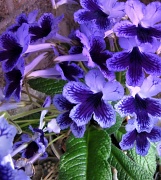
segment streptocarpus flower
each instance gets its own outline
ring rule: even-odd
[[[74,106],[75,104],[70,103],[63,95],[59,94],[58,94],[56,95],[55,95],[53,99],[53,103],[57,109],[61,112],[63,112],[56,118],[58,125],[59,123],[60,129],[62,129],[63,130],[68,128],[69,126],[71,130],[75,137],[79,138],[83,137],[86,127],[84,126],[86,125],[78,126],[77,125],[69,116],[71,110]]]
[[[13,96],[16,101],[20,101],[21,95],[22,82],[24,71],[24,64],[23,64],[24,62],[23,61],[19,63],[17,67],[16,67],[10,71],[4,74],[4,75],[6,82],[5,90],[4,91],[5,99],[8,100]]]
[[[29,25],[35,22],[37,14],[38,14],[38,10],[35,10],[31,12],[28,14],[28,16],[24,13],[20,14],[16,19],[16,21],[17,23],[9,27],[8,30],[12,32],[16,32],[20,26],[24,23],[29,24]]]
[[[42,154],[42,157],[47,157],[47,154],[45,150],[47,146],[48,142],[46,138],[45,139],[44,134],[42,130],[37,128],[33,128],[30,126],[31,131],[32,129],[33,134],[34,135],[30,136],[27,134],[22,134],[21,137],[21,141],[19,141],[15,143],[14,144],[13,148],[14,148],[13,154],[15,155],[15,153],[19,147],[25,147],[21,149],[20,153],[22,153],[22,157],[27,159],[32,158],[35,154],[40,153]]]
[[[0,116],[0,159],[4,157],[5,156],[6,156],[11,153],[12,149],[13,143],[14,138],[17,132],[16,128],[12,125],[9,124],[6,119],[2,116]]]
[[[156,42],[152,45],[148,43],[144,44],[141,44],[136,41],[132,38],[120,38],[119,41],[120,46],[124,49],[126,49],[121,52],[118,52],[113,55],[113,57],[108,59],[107,62],[107,67],[112,71],[123,71],[127,69],[126,76],[126,83],[130,86],[141,86],[143,82],[144,78],[144,71],[148,74],[152,75],[157,76],[161,75],[161,58],[155,54],[154,53],[158,47],[158,43]]]
[[[56,65],[56,70],[60,72],[61,77],[63,80],[74,81],[78,81],[79,78],[83,78],[84,73],[82,69],[76,64],[74,63],[65,62],[57,64]]]
[[[19,170],[14,167],[12,158],[11,158],[10,154],[4,157],[5,158],[0,159],[0,179],[3,180],[23,180],[21,179],[26,180],[30,180],[30,179],[25,173],[22,169]]]
[[[131,22],[127,20],[126,21],[122,21],[116,24],[114,28],[114,31],[118,37],[129,37],[136,36],[138,40],[142,43],[147,43],[145,42],[152,43],[154,39],[156,39],[161,38],[161,23],[160,25],[161,19],[160,15],[161,11],[161,3],[159,2],[153,2],[148,4],[147,6],[139,1],[140,0],[128,0],[125,4],[125,11]]]
[[[109,70],[106,65],[106,60],[112,57],[112,53],[107,50],[106,51],[106,46],[105,42],[103,38],[98,36],[90,36],[89,39],[82,33],[78,31],[77,32],[76,34],[78,38],[79,37],[83,45],[84,45],[82,54],[87,57],[88,61],[88,65],[89,67],[93,67],[98,66],[104,76],[110,80],[116,79],[115,78],[115,76],[113,72],[109,71]]]
[[[66,84],[63,89],[63,96],[70,102],[74,104],[76,104],[71,110],[69,115],[74,122],[79,126],[85,125],[91,120],[92,116],[94,120],[98,122],[99,125],[103,128],[107,128],[115,124],[116,119],[115,116],[115,112],[113,108],[108,102],[109,101],[115,101],[119,99],[123,96],[124,92],[123,87],[117,82],[116,81],[112,82],[106,82],[103,76],[99,70],[95,69],[93,69],[86,74],[85,79],[87,85],[81,82],[74,82],[72,81]]]
[[[120,3],[115,0],[108,1],[94,0],[81,0],[80,2],[81,6],[85,9],[81,9],[77,11],[74,15],[75,21],[81,24],[83,24],[89,21],[93,21],[97,26],[100,29],[107,30],[111,28],[113,24],[116,20],[121,19],[124,14],[124,3]]]
[[[154,126],[150,132],[141,132],[139,133],[135,128],[134,122],[131,118],[128,123],[127,133],[123,135],[121,142],[119,144],[122,150],[128,150],[136,146],[136,153],[143,156],[147,155],[148,151],[150,147],[150,142],[157,142],[161,140],[161,128]],[[130,123],[130,127],[129,125]]]
[[[62,20],[63,16],[60,16],[55,18],[53,15],[54,14],[48,13],[44,13],[40,18],[38,21],[38,23],[34,25],[32,25],[29,27],[29,31],[31,35],[31,42],[34,42],[38,40],[42,40],[45,41],[46,39],[53,38],[56,34],[56,33],[58,30],[58,23]]]
[[[9,32],[9,31],[3,34],[0,38],[0,62],[3,62],[2,66],[5,73],[6,72],[11,71],[19,62],[21,65],[21,61],[24,61],[22,56],[25,52],[27,49],[30,42],[30,37],[28,33],[28,24],[26,24],[24,23],[17,31],[16,33]]]
[[[122,116],[129,116],[127,115],[134,116],[135,114],[136,118],[135,120],[136,122],[136,128],[139,133],[145,131],[148,133],[150,132],[153,127],[155,118],[159,118],[161,115],[161,101],[155,98],[151,98],[151,96],[153,96],[160,92],[161,83],[161,79],[156,77],[148,76],[150,77],[146,78],[143,84],[140,88],[138,87],[136,88],[130,87],[132,92],[131,91],[132,96],[126,96],[121,99],[115,106],[116,110]],[[136,90],[137,88],[137,92]]]

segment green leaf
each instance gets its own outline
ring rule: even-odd
[[[90,127],[86,132],[84,137],[82,138],[76,138],[73,136],[70,137],[67,142],[67,150],[65,154],[61,157],[60,163],[59,176],[59,180],[108,180],[112,180],[111,168],[107,160],[110,154],[111,148],[111,143],[109,135],[103,130],[99,130],[92,127]]]
[[[109,134],[112,134],[117,131],[120,127],[122,123],[123,120],[119,114],[117,112],[116,119],[116,123],[111,127],[107,129],[106,128],[106,132]]]
[[[28,83],[32,89],[33,88],[35,90],[45,93],[47,95],[53,95],[57,94],[62,93],[63,88],[66,83],[66,81],[62,80],[47,79],[43,78],[39,78],[35,79],[32,79],[28,81]]]
[[[145,156],[141,156],[136,154],[135,149],[135,148],[132,149],[127,152],[127,155],[138,164],[141,168],[141,169],[145,169],[146,170],[150,173],[151,173],[151,176],[153,176],[156,170],[156,154],[155,149],[151,147],[149,150],[148,154]]]
[[[112,145],[110,158],[108,160],[111,165],[116,168],[117,172],[117,176],[119,180],[151,180],[153,179],[151,173],[142,168],[133,161],[122,151],[116,147]]]
[[[127,133],[126,132],[125,127],[123,126],[121,127],[114,133],[115,137],[119,143],[121,141],[123,134]]]

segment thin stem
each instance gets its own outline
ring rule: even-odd
[[[30,115],[35,113],[40,112],[43,110],[51,110],[51,107],[47,108],[45,108],[41,107],[41,108],[34,109],[26,112],[20,113],[16,115],[11,116],[9,117],[13,120],[19,119],[17,118],[22,118],[22,117]]]
[[[62,154],[59,149],[56,148],[54,143],[53,143],[51,144],[50,145],[52,150],[55,155],[59,160]],[[52,139],[51,135],[50,134],[49,139],[51,143]]]
[[[51,141],[50,142],[47,147],[48,147],[53,143],[59,139],[64,138],[62,137],[66,137],[66,135],[64,134],[61,135]]]

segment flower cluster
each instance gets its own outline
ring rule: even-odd
[[[0,141],[5,146],[0,147],[0,174],[4,175],[8,171],[13,178],[28,179],[32,174],[31,170],[27,173],[27,169],[32,169],[32,165],[36,160],[47,156],[46,149],[48,145],[48,141],[44,135],[46,131],[56,133],[69,128],[75,137],[79,138],[83,137],[87,128],[93,124],[97,127],[105,129],[112,127],[116,122],[116,111],[123,118],[127,119],[125,128],[127,132],[122,136],[122,140],[119,144],[122,150],[128,150],[134,147],[136,148],[136,153],[143,156],[147,155],[151,143],[156,143],[161,141],[161,128],[159,127],[161,112],[161,102],[157,97],[161,90],[161,59],[159,55],[161,44],[161,2],[153,2],[146,5],[137,0],[127,0],[125,3],[114,0],[107,1],[103,0],[80,0],[80,4],[82,8],[74,13],[74,20],[80,25],[78,29],[72,30],[68,37],[64,37],[58,33],[60,23],[64,16],[54,17],[52,13],[45,13],[37,19],[38,11],[36,10],[28,14],[22,14],[17,17],[16,23],[8,28],[0,37],[0,60],[4,74],[5,82],[5,86],[2,90],[0,100],[2,103],[0,106],[0,112],[19,106],[23,84],[32,78],[40,77],[49,79],[62,80],[66,83],[62,90],[62,94],[57,94],[52,98],[47,96],[41,110],[40,122],[38,126],[28,127],[33,132],[29,134],[22,134],[20,141],[13,143],[14,138],[16,134],[16,130],[14,126],[8,124],[4,117],[0,117]],[[40,61],[45,60],[45,58],[51,58],[52,65],[50,68],[35,70]],[[54,117],[45,128],[44,120],[49,108],[54,105]],[[27,64],[27,59],[31,53],[40,51],[37,57]],[[14,163],[12,159],[17,153],[21,153],[21,160]],[[54,9],[65,2],[61,0],[55,4],[52,0]],[[160,143],[158,143],[158,154],[161,155]],[[68,2],[78,4],[74,0]],[[12,98],[16,101],[13,105]],[[25,171],[20,170],[22,167]]]

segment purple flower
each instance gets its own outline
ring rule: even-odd
[[[12,32],[16,32],[18,29],[23,23],[30,24],[34,23],[37,15],[38,14],[38,10],[35,10],[31,12],[28,14],[28,16],[24,13],[20,14],[17,18],[17,20],[16,18],[17,23],[9,27],[8,30]]]
[[[118,37],[129,37],[136,36],[138,40],[142,43],[146,43],[146,42],[150,43],[154,42],[152,41],[157,38],[157,39],[161,37],[161,25],[160,23],[161,19],[160,15],[161,11],[161,3],[159,2],[153,2],[149,4],[146,6],[138,0],[128,0],[125,4],[125,11],[128,16],[130,20],[131,21],[125,20],[127,21],[122,21],[116,24],[114,28],[114,31]]]
[[[10,165],[10,163],[6,163],[5,165],[1,164],[3,165],[0,164],[0,170],[1,180],[23,180],[21,179],[26,180],[30,180],[30,179],[25,173],[23,170],[19,170],[13,169],[12,168]]]
[[[155,54],[154,53],[158,47],[158,43],[156,41],[156,43],[152,45],[148,43],[144,44],[140,44],[137,42],[135,42],[135,39],[131,38],[128,39],[122,38],[119,39],[120,46],[124,49],[126,49],[121,52],[118,52],[113,55],[113,57],[108,59],[107,62],[107,67],[112,71],[123,71],[127,69],[126,76],[126,83],[130,86],[141,86],[143,82],[144,78],[144,71],[148,74],[155,75],[153,76],[161,75],[161,58]]]
[[[33,134],[34,135],[30,137],[28,134],[25,134],[21,135],[21,141],[15,143],[13,149],[14,147],[14,151],[16,151],[16,149],[22,145],[23,147],[26,144],[28,144],[26,148],[21,151],[23,159],[24,158],[28,158],[26,159],[32,158],[35,154],[40,153],[41,153],[43,158],[46,157],[47,157],[46,149],[48,142],[46,138],[45,139],[44,134],[42,130],[37,128],[33,128],[30,126],[31,131],[32,129]]]
[[[132,148],[136,145],[136,153],[143,156],[147,155],[148,151],[150,147],[150,142],[157,142],[161,140],[161,128],[157,127],[153,127],[153,129],[149,132],[141,132],[139,133],[135,128],[135,126],[133,120],[127,120],[129,121],[127,127],[128,125],[127,132],[127,133],[123,135],[121,142],[119,144],[122,150],[128,150]],[[130,127],[129,125],[130,123]]]
[[[106,65],[106,60],[112,57],[112,53],[107,50],[106,51],[106,46],[105,42],[103,38],[98,36],[92,36],[88,39],[84,34],[78,31],[77,32],[77,37],[79,37],[81,41],[84,46],[83,51],[83,55],[87,57],[88,61],[88,65],[89,67],[93,67],[98,66],[104,76],[110,80],[116,79],[115,78],[115,76],[113,72],[109,71]]]
[[[55,95],[53,99],[53,103],[57,109],[61,112],[63,112],[56,118],[58,125],[59,123],[60,129],[62,129],[63,130],[69,127],[70,127],[71,130],[75,137],[79,138],[83,137],[84,133],[86,129],[86,125],[78,126],[77,125],[69,116],[71,109],[76,105],[71,103],[63,96],[64,95],[58,94],[56,95]]]
[[[16,33],[9,32],[9,31],[3,34],[0,38],[0,61],[3,62],[2,66],[4,71],[7,72],[11,71],[16,65],[20,63],[21,65],[22,61],[24,61],[22,56],[25,52],[27,49],[30,42],[30,37],[28,33],[28,24],[23,24],[17,31]]]
[[[106,82],[103,76],[99,70],[95,69],[93,69],[86,74],[85,79],[87,85],[81,82],[70,82],[65,85],[63,91],[63,96],[70,102],[77,105],[71,109],[69,116],[78,126],[86,125],[91,119],[93,115],[94,120],[98,122],[99,125],[103,128],[107,128],[115,124],[116,119],[115,118],[115,112],[113,108],[107,101],[115,101],[119,99],[123,96],[124,91],[122,86],[117,82]]]
[[[61,77],[63,80],[74,81],[78,81],[79,78],[83,78],[84,73],[82,69],[76,64],[74,63],[65,62],[57,64],[56,65],[56,70],[60,72]]]
[[[55,18],[53,15],[54,14],[48,13],[44,13],[40,18],[37,24],[32,25],[29,27],[29,31],[31,35],[31,42],[34,42],[38,40],[42,40],[45,41],[47,39],[53,38],[56,34],[56,33],[58,30],[58,25],[61,20],[62,20],[63,16],[60,16]]]
[[[149,76],[149,77],[145,79],[142,86],[135,92],[137,88],[130,87],[132,92],[130,93],[134,96],[127,96],[123,97],[121,101],[120,101],[115,105],[116,111],[118,111],[121,116],[126,116],[130,115],[131,116],[135,115],[136,117],[135,121],[137,131],[140,132],[146,131],[148,133],[150,132],[154,125],[155,118],[159,118],[161,115],[161,101],[155,98],[151,98],[151,96],[153,96],[160,92],[159,87],[160,89],[161,83],[161,82],[160,78]]]
[[[114,22],[120,18],[124,15],[124,3],[120,3],[115,0],[109,1],[111,2],[106,1],[94,0],[81,0],[80,2],[82,7],[84,8],[77,11],[74,15],[75,21],[81,24],[83,24],[89,21],[91,21],[95,22],[95,23],[99,29],[101,29],[106,30],[111,28]]]
[[[16,128],[12,125],[9,124],[6,119],[2,116],[0,116],[0,159],[4,157],[5,156],[7,156],[10,152],[11,154],[13,143],[14,138],[17,132]]]
[[[18,66],[13,69],[11,70],[13,71],[10,71],[4,74],[4,75],[6,82],[5,90],[4,91],[5,99],[9,100],[12,96],[13,96],[16,101],[20,101],[21,95],[22,82],[24,71],[24,66],[23,62],[24,64],[23,60],[21,63],[23,64],[18,64]]]

